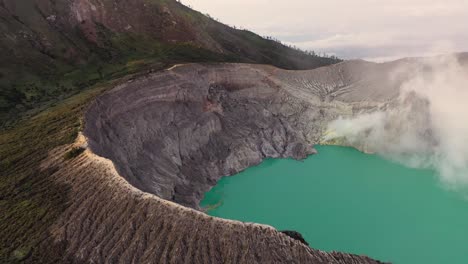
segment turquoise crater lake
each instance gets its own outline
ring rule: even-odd
[[[213,216],[270,225],[280,230],[292,230],[299,231],[313,248],[329,251],[334,250],[366,255],[384,261],[390,261],[396,264],[444,264],[468,264],[468,202],[459,194],[445,190],[439,183],[434,172],[427,170],[410,169],[383,159],[375,155],[367,155],[351,148],[331,146],[317,146],[319,153],[303,161],[287,159],[270,159],[237,175],[221,179],[217,185],[206,194],[201,206],[210,208],[207,213]]]

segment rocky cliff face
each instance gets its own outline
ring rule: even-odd
[[[326,123],[340,115],[353,113],[369,109],[382,107],[398,95],[398,80],[385,82],[375,89],[373,85],[378,80],[382,80],[388,66],[356,61],[310,71],[296,72],[285,71],[269,66],[257,66],[240,64],[204,65],[196,64],[180,66],[164,72],[153,74],[118,87],[98,99],[87,112],[85,134],[89,139],[91,149],[97,154],[114,161],[120,173],[134,186],[144,191],[189,207],[196,208],[204,193],[214,186],[220,177],[231,175],[260,162],[265,158],[292,157],[300,160],[314,153],[313,145],[319,142]]]

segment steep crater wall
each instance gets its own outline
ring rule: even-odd
[[[114,162],[119,172],[128,182],[141,190],[195,209],[204,193],[214,186],[219,178],[236,173],[260,162],[266,157],[291,157],[301,160],[314,152],[313,145],[319,142],[326,124],[340,115],[352,115],[359,112],[387,107],[398,95],[398,87],[406,77],[389,75],[400,63],[377,64],[361,61],[353,61],[308,71],[286,71],[264,65],[230,64],[204,65],[196,64],[184,65],[159,73],[155,73],[119,86],[97,99],[86,113],[85,135],[93,152]]]

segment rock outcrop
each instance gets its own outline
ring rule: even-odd
[[[309,244],[299,232],[295,231],[285,230],[280,232],[294,239],[299,241],[307,246],[309,246]]]

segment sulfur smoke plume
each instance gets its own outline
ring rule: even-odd
[[[430,168],[436,170],[448,187],[459,189],[468,186],[468,68],[461,65],[456,57],[440,57],[422,60],[411,66],[406,66],[400,69],[400,73],[405,72],[408,76],[407,80],[400,86],[400,96],[385,109],[381,109],[370,113],[362,113],[350,118],[340,118],[328,124],[328,132],[325,137],[326,141],[334,140],[346,145],[353,146],[364,151],[376,153],[390,159],[412,167],[423,168]]]

